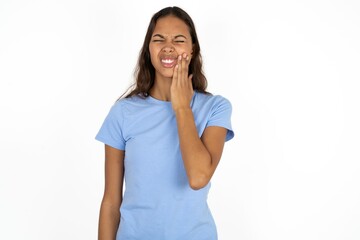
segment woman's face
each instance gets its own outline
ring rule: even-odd
[[[185,52],[190,58],[192,53],[192,41],[188,27],[183,21],[176,17],[172,16],[167,16],[158,19],[150,41],[149,48],[152,65],[154,66],[155,70],[155,79],[162,78],[172,78],[174,66],[177,64],[177,57]]]

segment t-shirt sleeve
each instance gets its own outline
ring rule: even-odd
[[[217,126],[226,128],[228,130],[227,133],[225,141],[227,141],[231,140],[234,136],[234,134],[231,123],[232,106],[230,102],[230,101],[225,98],[218,96],[219,100],[214,104],[209,120],[207,124],[207,127],[212,126]]]
[[[125,140],[123,134],[123,124],[124,120],[121,106],[118,104],[114,104],[110,110],[103,123],[100,129],[95,138],[97,140],[104,143],[105,144],[117,149],[121,150],[125,150]]]

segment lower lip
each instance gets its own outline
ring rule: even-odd
[[[176,61],[171,62],[173,63],[167,63],[161,62],[162,66],[166,68],[172,68],[176,65]]]

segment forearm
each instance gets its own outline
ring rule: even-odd
[[[190,186],[194,189],[199,189],[203,187],[207,184],[211,177],[211,172],[212,165],[211,156],[209,152],[199,137],[198,134],[195,123],[193,113],[190,107],[188,108],[183,108],[175,110],[176,117],[177,123],[180,146],[182,157],[187,174]]]
[[[101,240],[115,240],[120,220],[120,212],[118,208],[114,206],[103,201],[101,205],[100,211],[99,224],[98,239]]]

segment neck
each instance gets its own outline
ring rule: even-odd
[[[162,101],[171,101],[171,96],[170,91],[172,80],[172,78],[155,78],[154,84],[152,88],[150,90],[150,94],[152,97]]]

